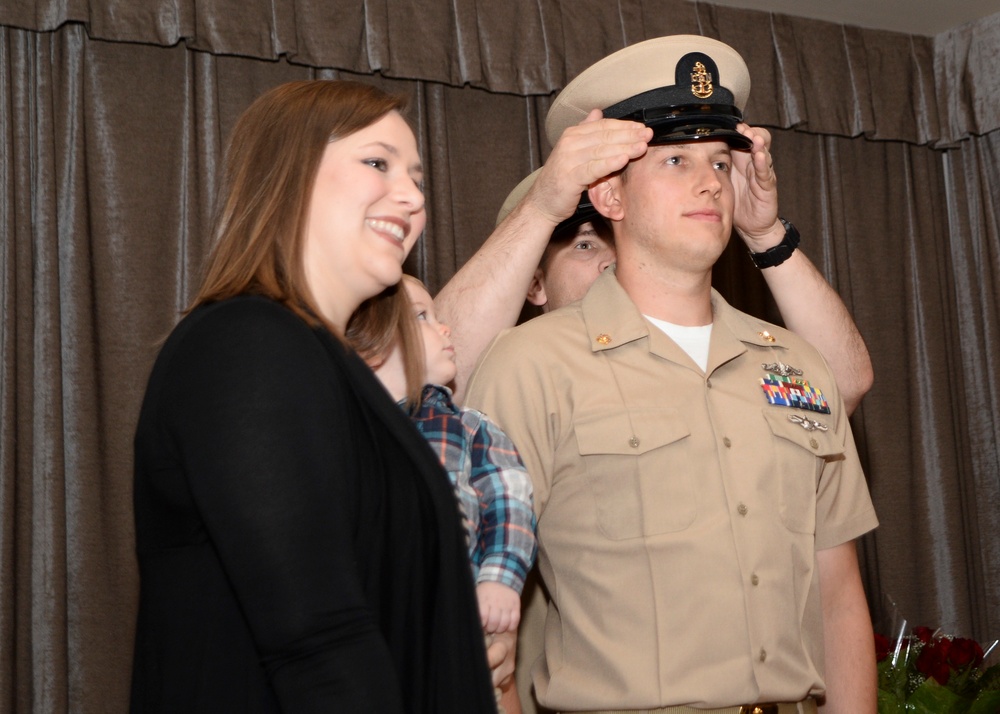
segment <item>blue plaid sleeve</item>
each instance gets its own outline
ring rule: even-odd
[[[533,509],[531,481],[513,442],[496,424],[480,413],[474,412],[481,419],[472,438],[470,482],[479,497],[481,518],[477,549],[480,562],[478,581],[499,582],[521,592],[528,572],[533,564],[536,555],[535,518]]]

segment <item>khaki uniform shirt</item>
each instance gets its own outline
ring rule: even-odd
[[[539,701],[556,711],[673,706],[720,707],[758,701],[795,701],[823,693],[822,625],[815,551],[846,543],[878,525],[839,394],[822,356],[796,335],[733,309],[713,290],[713,322],[707,374],[640,313],[608,269],[582,301],[501,334],[487,350],[469,385],[467,403],[493,417],[515,442],[533,479],[538,526],[540,572],[552,599],[545,624],[544,655],[532,672]],[[832,415],[769,404],[759,381],[768,373],[761,364],[780,362],[802,370],[802,377],[827,398]],[[821,423],[827,430],[803,428],[801,418]]]

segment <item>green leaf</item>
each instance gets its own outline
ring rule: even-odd
[[[919,714],[967,714],[970,704],[969,700],[959,696],[946,687],[939,685],[934,679],[928,679],[920,685],[910,697],[908,703],[913,705],[913,711]]]
[[[1000,664],[996,664],[983,671],[978,680],[978,684],[982,690],[991,692],[996,691],[1000,691]]]
[[[906,714],[906,710],[905,705],[899,696],[892,692],[879,689],[877,693],[877,710],[878,714]]]
[[[1000,691],[993,691],[989,692],[983,692],[977,697],[968,711],[968,714],[996,714],[1000,713]]]
[[[879,689],[894,695],[904,702],[910,689],[914,688],[916,684],[911,684],[911,672],[906,666],[892,666],[888,659],[877,664],[878,676],[878,685]]]

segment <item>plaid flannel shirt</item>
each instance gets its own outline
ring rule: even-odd
[[[520,593],[536,555],[535,516],[533,511],[531,482],[515,446],[503,431],[485,415],[473,409],[457,407],[452,400],[450,389],[437,385],[426,385],[421,406],[412,419],[443,464],[456,490],[469,537],[470,558],[476,582],[500,582]]]

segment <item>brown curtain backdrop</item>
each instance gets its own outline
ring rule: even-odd
[[[675,0],[510,0],[505,3],[427,3],[422,0],[250,0],[126,3],[107,0],[7,1],[0,8],[0,588],[0,712],[114,712],[126,710],[137,592],[131,504],[131,442],[140,400],[156,348],[193,292],[208,245],[207,231],[224,140],[239,113],[265,89],[294,78],[350,76],[408,94],[428,177],[429,226],[407,266],[436,289],[478,248],[507,192],[549,153],[541,127],[554,92],[586,65],[626,44],[664,34],[693,31],[734,45],[748,59],[754,84],[748,118],[773,129],[783,214],[800,225],[804,249],[840,291],[870,346],[877,382],[852,421],[882,525],[862,543],[865,583],[876,616],[889,595],[910,620],[985,639],[1000,636],[1000,255],[1000,14],[929,39]],[[736,305],[775,320],[774,306],[741,248],[734,244],[717,271],[717,284]]]

